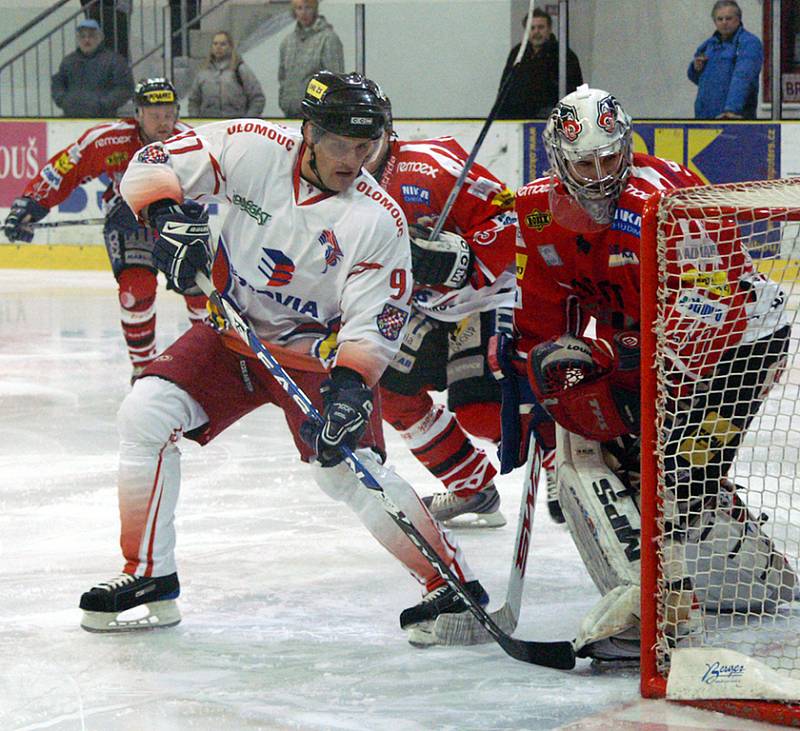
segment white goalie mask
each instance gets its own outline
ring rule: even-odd
[[[576,230],[609,225],[612,220],[617,201],[625,185],[633,159],[631,119],[612,95],[606,91],[590,88],[585,84],[561,100],[550,114],[543,135],[544,144],[552,171],[562,183],[573,201],[553,200],[554,193],[551,189],[551,203],[555,217],[581,219],[577,206],[583,210],[585,222],[578,221],[578,227],[567,225]]]

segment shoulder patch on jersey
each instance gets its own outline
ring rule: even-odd
[[[169,159],[169,155],[166,151],[161,143],[156,143],[147,146],[138,153],[137,158],[138,162],[149,164],[163,164],[167,163]]]
[[[430,190],[416,185],[404,184],[401,187],[401,192],[404,202],[411,203],[426,205],[430,205]]]
[[[379,331],[384,338],[391,341],[397,341],[408,318],[408,313],[401,309],[391,304],[385,304],[382,310],[377,316],[376,320]]]

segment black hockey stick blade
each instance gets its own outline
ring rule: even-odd
[[[512,637],[502,635],[495,638],[498,643],[512,657],[523,662],[561,670],[570,670],[574,668],[576,663],[576,657],[572,643],[568,641],[542,642],[518,640]]]

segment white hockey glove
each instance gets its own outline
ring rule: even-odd
[[[460,289],[467,283],[473,267],[474,256],[469,246],[464,238],[452,232],[442,231],[437,239],[432,241],[428,239],[431,229],[423,226],[410,225],[413,279],[418,283],[425,285],[443,285],[450,288]]]

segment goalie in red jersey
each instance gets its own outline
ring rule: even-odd
[[[579,655],[607,660],[638,656],[639,574],[639,420],[640,232],[645,202],[657,191],[703,184],[696,175],[675,162],[632,152],[631,120],[611,93],[583,86],[560,101],[549,117],[543,137],[551,168],[549,175],[518,190],[515,203],[521,235],[517,256],[518,301],[514,319],[517,338],[513,350],[516,369],[524,369],[534,396],[557,423],[557,475],[561,506],[587,569],[604,598],[583,622],[575,645]],[[686,222],[686,230],[672,232],[685,243],[682,254],[669,264],[669,277],[714,270],[724,277],[727,287],[716,287],[714,276],[695,276],[696,296],[720,316],[713,321],[681,301],[668,302],[665,326],[672,345],[671,370],[676,376],[667,408],[666,472],[673,476],[667,485],[687,511],[670,519],[682,526],[674,545],[665,545],[667,580],[677,587],[673,632],[678,637],[694,629],[699,611],[747,611],[752,601],[744,591],[723,596],[708,588],[713,584],[729,587],[762,585],[765,600],[783,600],[796,582],[794,573],[747,510],[735,486],[725,479],[742,438],[784,363],[790,330],[782,316],[785,296],[778,286],[758,273],[735,235],[712,225],[697,231],[698,222]],[[702,561],[705,543],[725,542],[727,565],[709,570],[706,585],[687,579],[686,556]],[[733,424],[732,432],[716,444],[711,440],[701,469],[680,447],[701,434],[713,420]],[[552,446],[553,434],[539,428],[538,437]],[[700,242],[708,251],[691,253],[691,244]],[[557,314],[542,318],[543,302]],[[709,391],[693,385],[701,374]]]
[[[72,144],[53,155],[15,201],[4,223],[4,232],[9,241],[31,242],[33,235],[32,224],[44,218],[52,208],[67,199],[74,190],[87,181],[104,175],[110,180],[103,196],[105,219],[103,235],[112,270],[118,284],[121,324],[132,366],[132,381],[156,358],[156,321],[155,302],[157,283],[153,252],[155,238],[151,230],[139,223],[119,194],[119,183],[136,151],[150,142],[162,141],[190,128],[178,120],[178,99],[173,85],[166,78],[151,78],[138,82],[134,94],[135,116],[114,122],[105,122],[89,128]],[[190,321],[195,322],[206,319],[205,298],[197,289],[184,294]]]

